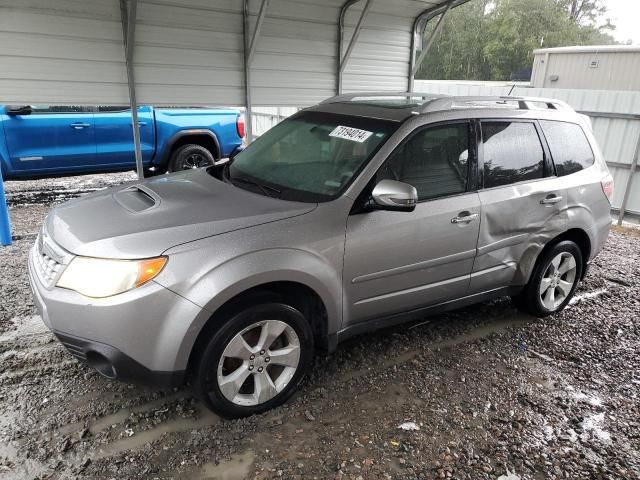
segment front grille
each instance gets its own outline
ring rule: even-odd
[[[40,242],[37,242],[36,245],[34,259],[34,264],[36,272],[39,278],[46,287],[49,288],[53,287],[62,269],[63,265],[47,255],[45,252],[40,251]]]
[[[66,265],[68,265],[73,256],[57,245],[47,234],[43,227],[37,239],[33,251],[33,264],[35,273],[43,285],[47,288],[52,288],[56,284]]]

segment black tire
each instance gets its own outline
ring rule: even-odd
[[[215,164],[215,156],[206,148],[197,144],[187,144],[177,148],[172,154],[168,166],[168,171],[173,172],[208,166]]]
[[[514,303],[519,310],[538,317],[544,317],[558,312],[565,308],[573,296],[582,276],[582,272],[584,267],[582,254],[580,249],[573,241],[565,240],[553,245],[545,251],[536,263],[528,283],[519,295],[513,297]],[[552,261],[562,253],[566,256],[562,258],[570,258],[565,255],[571,255],[575,261],[575,272],[573,272],[572,285],[569,291],[560,303],[550,308],[544,304],[541,291],[543,279],[545,274],[553,276],[549,269],[554,269],[551,265]],[[567,274],[558,273],[558,281],[568,281]],[[558,288],[553,287],[555,292],[561,291]]]
[[[266,411],[286,402],[294,393],[310,367],[314,355],[313,335],[310,325],[302,313],[290,306],[280,303],[264,303],[246,308],[233,316],[216,331],[202,350],[194,372],[193,385],[195,393],[211,410],[225,418],[241,418]],[[255,405],[241,405],[228,399],[222,392],[218,380],[218,370],[224,350],[239,333],[256,323],[268,319],[283,322],[294,331],[299,340],[300,352],[297,369],[284,388],[269,400]],[[242,385],[247,388],[256,388],[255,379],[258,374],[255,369]],[[263,364],[265,374],[269,365]],[[249,331],[247,335],[251,335],[253,331]],[[248,344],[253,347],[245,336]],[[280,336],[275,341],[281,341]],[[256,358],[259,352],[255,352]],[[264,362],[264,358],[259,359]]]

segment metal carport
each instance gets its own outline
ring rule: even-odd
[[[165,105],[220,105],[245,107],[250,120],[252,105],[271,106],[281,105],[306,106],[338,93],[371,90],[405,91],[412,88],[413,76],[432,41],[422,50],[422,39],[426,21],[469,0],[238,0],[0,0],[0,103],[96,105],[140,104]],[[139,176],[143,176],[135,117],[133,127]],[[251,139],[251,121],[247,121],[248,135]]]

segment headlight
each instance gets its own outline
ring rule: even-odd
[[[57,283],[58,287],[70,289],[89,297],[100,298],[118,294],[139,286],[149,281],[158,275],[167,261],[167,257],[161,257],[139,260],[118,260],[82,257],[75,257],[66,268]]]

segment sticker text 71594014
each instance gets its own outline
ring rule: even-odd
[[[362,143],[368,139],[372,134],[372,132],[351,127],[343,126],[337,126],[328,136],[340,138],[357,142]]]

